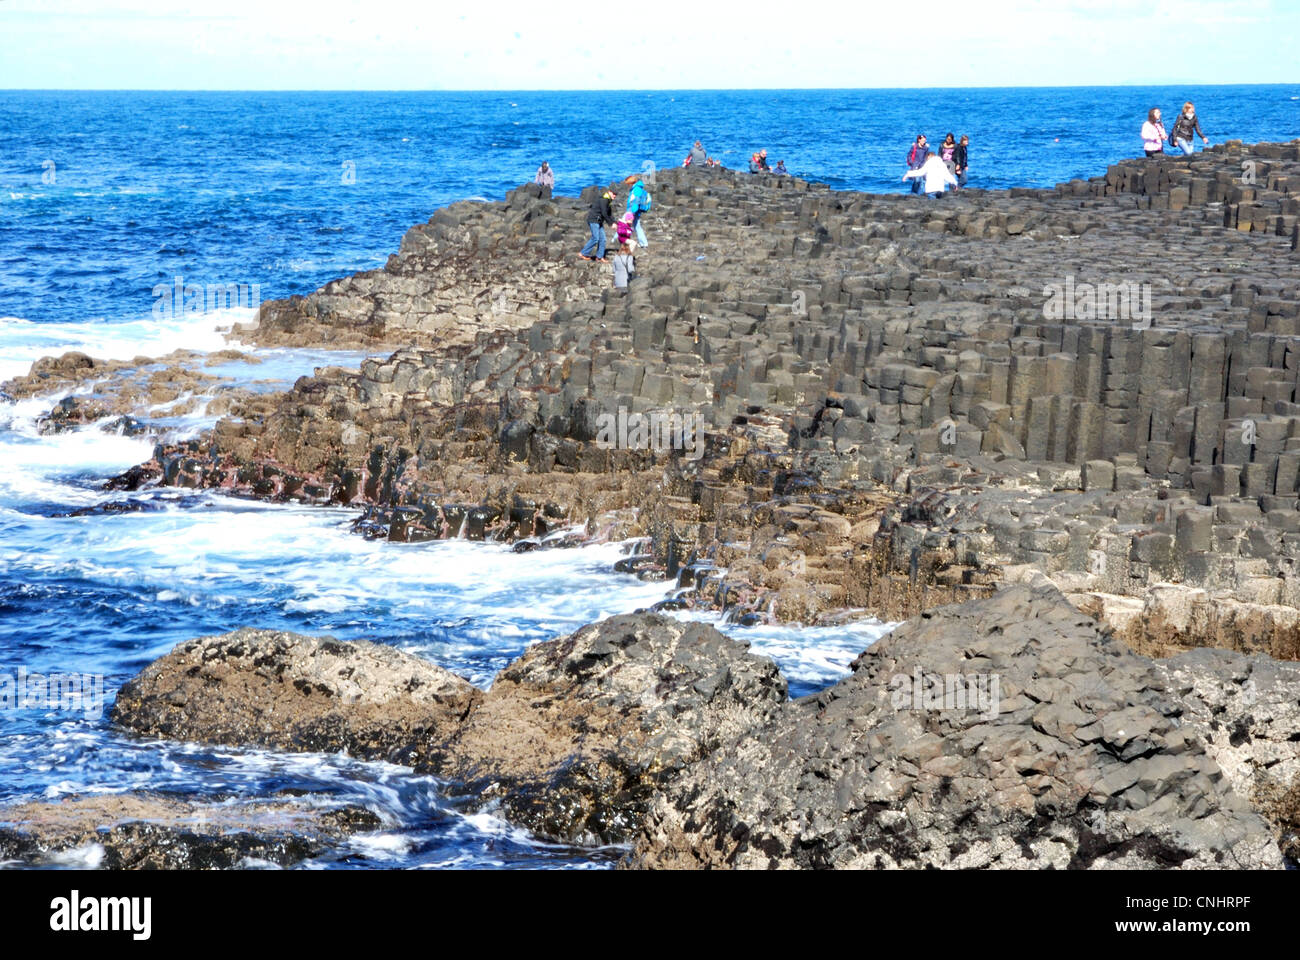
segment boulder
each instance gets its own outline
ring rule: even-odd
[[[582,628],[569,636],[535,645],[498,675],[488,693],[434,759],[431,769],[460,783],[456,789],[473,795],[479,805],[499,803],[505,817],[541,835],[564,840],[611,843],[627,840],[654,794],[692,764],[735,741],[772,716],[788,698],[786,683],[771,660],[750,654],[747,643],[732,640],[710,626],[653,614],[617,616]]]
[[[246,628],[227,634],[185,641],[121,687],[111,716],[115,723],[140,735],[226,744],[251,744],[297,751],[345,752],[361,758],[416,764],[430,743],[448,735],[483,694],[467,681],[418,657],[379,644],[310,637],[284,632]]]

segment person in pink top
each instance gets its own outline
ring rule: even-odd
[[[1141,128],[1141,136],[1143,141],[1145,154],[1148,158],[1157,157],[1163,154],[1163,146],[1167,136],[1165,128],[1161,120],[1161,112],[1158,108],[1154,108],[1149,111],[1147,120]]]

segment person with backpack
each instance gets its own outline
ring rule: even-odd
[[[1161,119],[1161,111],[1157,108],[1152,108],[1149,112],[1147,120],[1142,126],[1141,131],[1145,155],[1148,159],[1159,157],[1163,154],[1163,145],[1166,139],[1166,131]]]
[[[923,133],[918,135],[907,156],[907,172],[919,171],[926,161],[931,154],[928,147],[927,139]],[[921,178],[913,178],[912,193],[916,194],[921,191]]]
[[[638,244],[643,249],[647,247],[647,242],[641,222],[642,215],[651,209],[652,199],[640,176],[635,176],[633,180],[632,187],[628,197],[626,210],[633,215],[633,226]]]
[[[615,222],[611,203],[616,197],[611,190],[605,189],[597,194],[592,200],[587,213],[587,222],[592,235],[578,256],[587,261],[595,260],[605,263],[606,243],[605,227]],[[597,252],[595,257],[589,256],[589,252]]]
[[[1194,152],[1193,135],[1200,135],[1204,146],[1209,146],[1209,142],[1201,130],[1193,103],[1188,101],[1184,105],[1170,133],[1171,144],[1182,151],[1184,155],[1192,155]]]

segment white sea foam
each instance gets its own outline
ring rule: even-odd
[[[162,356],[180,348],[208,352],[231,347],[224,337],[233,324],[251,322],[256,312],[249,308],[231,308],[212,312],[164,318],[149,316],[132,321],[36,322],[14,317],[0,318],[0,381],[26,374],[35,360],[76,350],[100,359],[129,360],[139,356]]]

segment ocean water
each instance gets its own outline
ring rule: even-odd
[[[36,358],[75,349],[112,359],[226,347],[222,331],[252,313],[241,307],[175,317],[160,311],[158,288],[183,283],[255,285],[263,299],[308,292],[334,277],[381,265],[407,228],[452,200],[499,197],[550,159],[562,194],[654,165],[677,164],[695,137],[732,167],[761,145],[796,173],[843,188],[897,190],[906,146],[917,132],[970,134],[973,186],[1044,185],[1093,174],[1140,149],[1135,131],[1151,104],[1171,111],[1194,98],[1211,139],[1289,139],[1300,134],[1300,86],[1149,89],[444,94],[0,93],[0,381],[25,372]],[[0,802],[148,789],[186,796],[259,796],[294,788],[310,803],[362,802],[384,817],[384,829],[355,839],[312,867],[607,866],[621,853],[543,844],[486,813],[466,814],[431,777],[351,758],[139,740],[108,728],[105,712],[119,684],[184,638],[251,625],[382,641],[429,658],[483,685],[527,645],[662,599],[667,587],[613,572],[622,545],[514,554],[500,545],[457,542],[410,545],[365,542],[348,531],[356,511],[248,503],[208,492],[156,489],[140,495],[134,513],[95,512],[115,496],[99,489],[105,479],[150,456],[151,441],[103,431],[98,424],[55,436],[40,436],[35,423],[57,396],[0,404],[0,675],[81,673],[104,677],[103,715],[48,709],[0,710]],[[864,621],[847,629],[719,626],[779,662],[797,696],[834,682],[888,626]],[[356,365],[360,356],[310,350],[257,350],[258,364],[227,362],[217,372],[268,390],[324,364]],[[193,412],[165,422],[168,437],[191,436],[215,421],[201,396]]]

